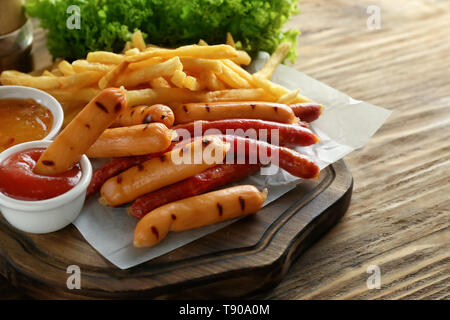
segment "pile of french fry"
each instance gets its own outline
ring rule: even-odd
[[[237,50],[232,36],[228,34],[227,43],[222,45],[209,45],[202,40],[196,45],[189,45],[172,49],[168,49],[146,44],[140,31],[136,31],[121,54],[102,51],[90,52],[84,60],[77,60],[70,63],[65,60],[55,62],[49,69],[45,70],[39,75],[33,75],[11,70],[2,72],[0,80],[3,85],[20,85],[33,87],[48,92],[62,104],[66,114],[65,125],[93,98],[103,89],[109,87],[124,87],[127,91],[127,98],[129,106],[197,102],[242,101],[263,101],[290,104],[312,101],[301,95],[299,90],[291,91],[269,80],[275,69],[284,59],[290,47],[287,43],[281,44],[261,71],[251,75],[242,67],[250,64],[251,58],[245,51]]]

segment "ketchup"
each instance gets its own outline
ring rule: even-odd
[[[34,148],[22,151],[10,156],[0,164],[0,192],[14,199],[33,201],[43,200],[53,198],[62,194],[73,188],[80,180],[82,174],[80,164],[77,164],[66,172],[53,176],[47,176],[36,174],[32,171],[41,155],[45,150],[45,148]]]

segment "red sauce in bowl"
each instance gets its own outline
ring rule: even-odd
[[[45,150],[45,148],[34,148],[19,152],[6,158],[0,165],[0,192],[14,199],[33,201],[43,200],[53,198],[62,194],[70,190],[80,181],[82,174],[80,164],[76,164],[73,168],[61,174],[54,176],[45,176],[36,174],[32,171],[41,155]]]

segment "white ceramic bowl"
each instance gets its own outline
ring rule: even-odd
[[[35,233],[49,233],[63,228],[75,220],[79,215],[85,200],[86,191],[92,176],[92,167],[88,158],[84,154],[80,161],[82,173],[81,179],[75,187],[63,194],[53,198],[39,201],[28,201],[13,199],[0,192],[0,210],[7,221],[16,228],[26,232]],[[0,163],[11,155],[21,151],[33,148],[47,148],[51,142],[42,140],[23,143],[12,147],[4,151],[0,155]]]
[[[22,86],[6,85],[8,86],[0,86],[0,99],[10,98],[27,99],[32,99],[49,109],[53,116],[53,122],[52,127],[50,131],[46,137],[41,140],[50,140],[54,139],[60,130],[62,126],[64,118],[64,113],[62,108],[59,102],[53,97],[47,93],[43,91],[34,88]]]

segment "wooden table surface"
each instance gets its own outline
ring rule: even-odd
[[[387,108],[393,111],[389,119],[364,148],[356,151],[345,158],[354,178],[354,191],[350,208],[339,224],[297,260],[284,280],[276,288],[255,297],[259,299],[450,299],[450,0],[365,0],[361,1],[339,0],[304,0],[300,3],[302,12],[288,24],[302,30],[299,45],[299,57],[294,67],[325,83],[346,93],[354,98]],[[370,15],[366,12],[369,6],[380,7],[381,23],[379,30],[369,30],[366,23]],[[373,265],[380,267],[381,277],[380,289],[368,289],[366,281],[372,274],[366,270]],[[21,298],[26,297],[0,278],[0,298]],[[35,55],[35,63],[38,68],[48,64],[50,56],[46,52]],[[34,51],[42,47],[44,39],[37,36]]]

